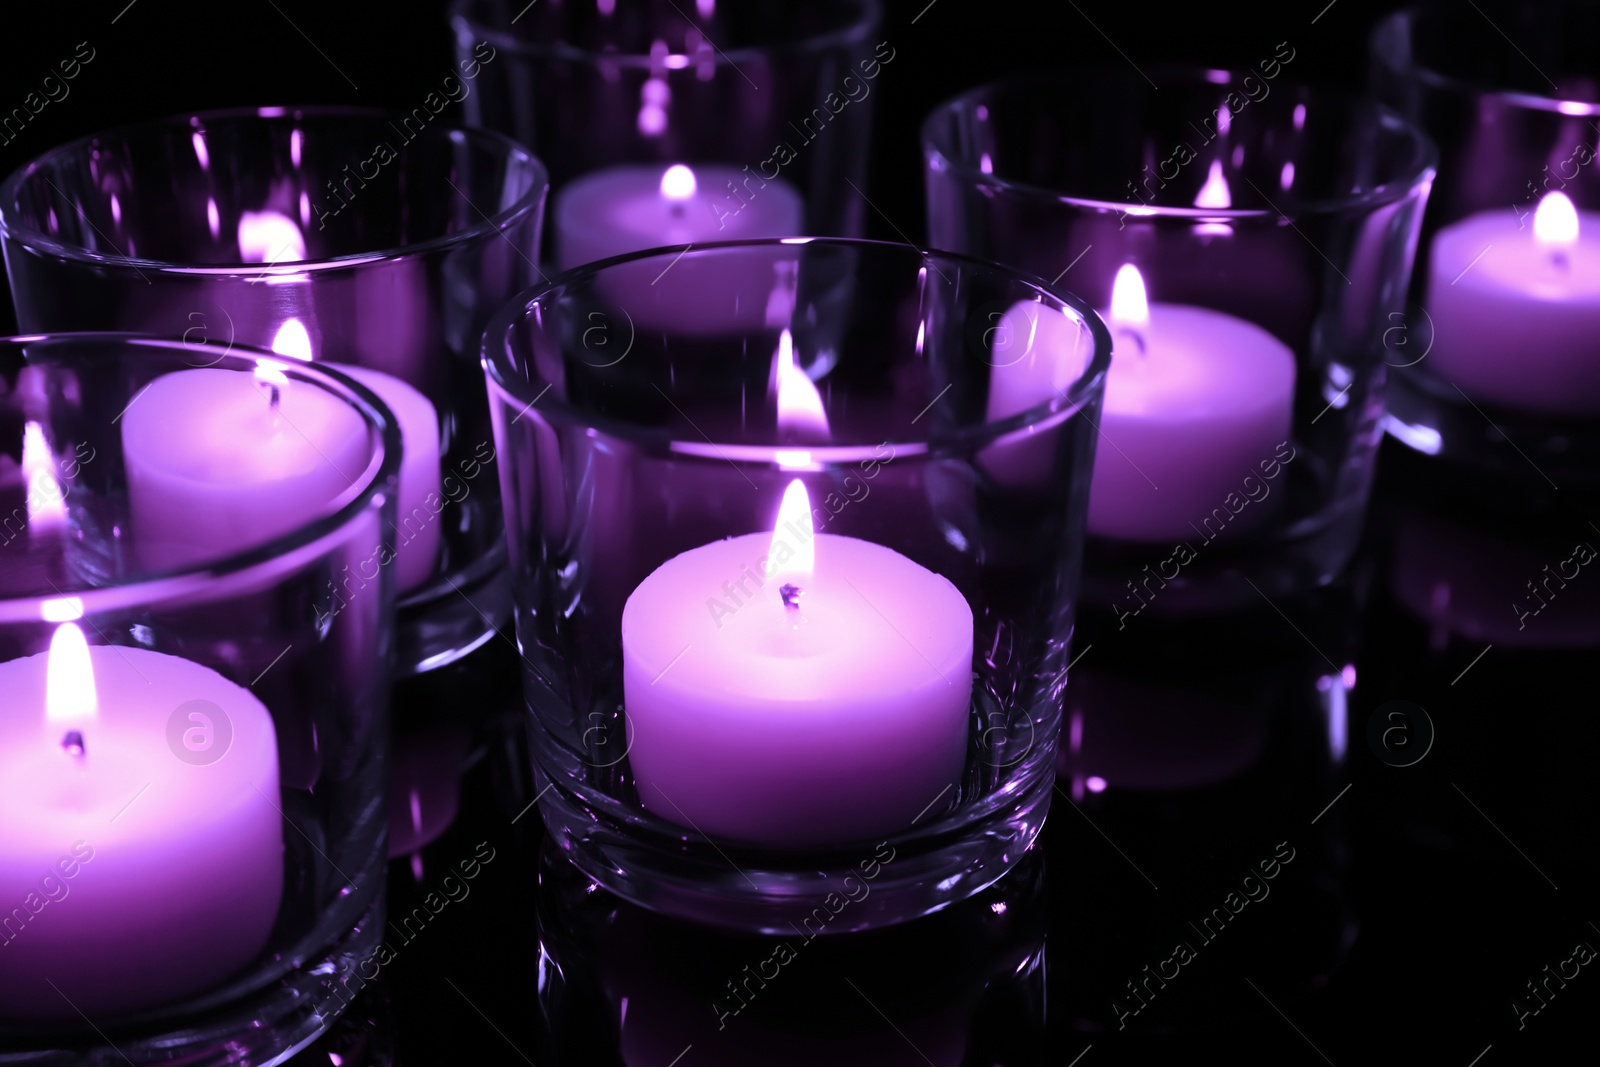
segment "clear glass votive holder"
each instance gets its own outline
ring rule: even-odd
[[[1439,145],[1440,174],[1425,217],[1413,295],[1395,335],[1408,340],[1390,405],[1387,431],[1406,446],[1470,473],[1489,474],[1506,485],[1600,488],[1600,363],[1593,354],[1600,323],[1600,167],[1593,166],[1600,149],[1600,80],[1592,58],[1600,42],[1600,13],[1590,4],[1558,1],[1530,6],[1490,5],[1494,18],[1472,7],[1438,4],[1411,6],[1381,21],[1371,37],[1371,84],[1375,94],[1407,115]]]
[[[1395,312],[1401,311],[1433,164],[1433,148],[1404,119],[1379,105],[1279,81],[1295,55],[1282,47],[1248,71],[1170,68],[1092,71],[1013,78],[976,88],[936,108],[922,127],[931,244],[1003,262],[1067,285],[1107,316],[1115,343],[1089,509],[1085,594],[1120,615],[1212,613],[1327,583],[1350,558],[1358,542],[1378,444]]]
[[[660,911],[745,930],[785,932],[850,895],[851,904],[829,932],[885,925],[942,908],[992,883],[1030,847],[1048,810],[1079,575],[1083,524],[1109,336],[1086,304],[1024,274],[964,257],[860,240],[798,238],[655,250],[576,269],[522,296],[492,321],[484,342],[541,807],[551,836],[590,877],[625,899]],[[1050,362],[1018,363],[1017,345],[990,329],[988,309],[1021,302],[1060,322]],[[985,395],[1011,395],[1043,373],[1057,388],[1000,418],[989,417]],[[726,279],[765,278],[769,297],[754,309]]]
[[[475,91],[462,100],[470,123],[503,132],[543,155],[554,186],[551,260],[561,269],[632,251],[667,245],[798,235],[862,236],[869,206],[863,194],[877,78],[896,60],[897,48],[880,36],[882,13],[879,0],[822,0],[809,4],[612,3],[605,0],[528,6],[499,0],[458,0],[451,13],[459,65],[479,71]]]
[[[347,1005],[336,977],[369,957],[381,938],[386,850],[385,785],[394,598],[392,568],[335,610],[329,596],[344,571],[392,537],[402,429],[388,408],[353,376],[240,346],[198,369],[185,343],[106,332],[0,339],[0,817],[0,1064],[276,1064],[327,1028]],[[231,536],[216,519],[225,510],[258,535],[205,566],[171,566],[174,539]]]
[[[371,582],[377,569],[396,570],[399,595],[398,670],[403,675],[444,665],[480,644],[509,619],[499,501],[494,489],[494,452],[476,350],[488,315],[533,282],[547,178],[542,164],[525,150],[493,132],[452,129],[425,108],[406,114],[361,109],[271,107],[194,113],[97,134],[57,147],[14,173],[0,187],[0,235],[21,330],[123,330],[183,338],[193,367],[207,367],[239,343],[272,349],[287,357],[335,363],[381,394],[400,420],[405,446],[393,558],[356,560],[344,581]]]

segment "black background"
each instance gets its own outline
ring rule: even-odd
[[[84,40],[95,49],[95,58],[72,83],[69,97],[47,105],[13,141],[0,147],[0,171],[9,172],[59,142],[123,123],[204,108],[322,103],[411,108],[454,69],[446,3],[294,0],[134,0],[90,3],[26,4],[7,14],[30,28],[10,30],[0,82],[0,107],[7,113]],[[1285,40],[1296,51],[1290,78],[1350,86],[1364,83],[1364,39],[1377,14],[1398,5],[1338,0],[1311,25],[1328,0],[1272,8],[1203,3],[1013,2],[989,0],[890,0],[882,36],[897,50],[890,76],[877,83],[877,124],[869,196],[893,222],[873,213],[868,236],[896,241],[897,230],[919,241],[924,230],[918,126],[932,105],[1000,74],[1053,67],[1176,61],[1252,67]]]
[[[1115,959],[1147,961],[1163,930],[1143,933],[1159,898],[1064,804],[1043,834],[1049,869],[1050,1027],[1046,1044],[968,1059],[969,1064],[1217,1062],[1285,1064],[1592,1062],[1600,977],[1587,968],[1521,1030],[1509,1005],[1544,966],[1566,957],[1577,939],[1599,945],[1594,826],[1595,655],[1591,652],[1509,653],[1457,641],[1442,646],[1385,595],[1389,521],[1437,478],[1389,445],[1368,541],[1345,586],[1359,622],[1349,633],[1359,680],[1349,713],[1350,764],[1286,802],[1302,825],[1339,794],[1340,842],[1324,855],[1355,922],[1327,979],[1309,990],[1278,992],[1265,959],[1208,959],[1190,988],[1124,1032],[1103,1028],[1106,1004],[1125,976],[1121,962],[1105,972],[1108,942],[1134,946]],[[410,107],[437,84],[452,62],[444,5],[310,0],[113,0],[8,8],[6,60],[0,67],[0,109],[9,110],[83,40],[97,51],[64,100],[51,103],[0,155],[6,172],[59,142],[131,120],[221,106],[315,103]],[[401,903],[489,838],[508,855],[416,950],[408,950],[335,1036],[297,1063],[376,1062],[387,1049],[407,1064],[506,1063],[617,1063],[604,1025],[569,1003],[565,1022],[544,1016],[537,1003],[536,819],[508,826],[528,794],[515,689],[515,651],[504,641],[491,644],[464,675],[406,699],[396,715],[401,734],[457,718],[475,737],[461,821],[426,853],[394,864],[392,894]],[[889,3],[884,35],[898,51],[894,67],[880,80],[870,195],[888,217],[871,216],[871,237],[923,234],[918,123],[935,103],[993,77],[1031,68],[1175,61],[1251,66],[1286,40],[1296,51],[1291,78],[1356,88],[1365,82],[1365,38],[1376,16],[1395,5],[1346,0],[1276,5],[919,1]],[[1228,827],[1185,847],[1216,860],[1215,870],[1182,869],[1130,825],[1111,834],[1166,888],[1186,880],[1217,893],[1238,855],[1271,850]],[[1364,742],[1372,711],[1397,698],[1428,707],[1439,736],[1426,762],[1409,769],[1384,766]],[[1256,943],[1294,943],[1315,921],[1286,901],[1276,916],[1257,915]],[[1525,521],[1572,527],[1600,517],[1591,502],[1565,500]],[[1206,1026],[1179,999],[1232,989]],[[1240,979],[1254,974],[1273,995],[1265,1006]],[[679,1067],[723,1061],[705,1047]]]

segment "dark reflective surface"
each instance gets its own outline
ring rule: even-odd
[[[1594,827],[1592,653],[1479,641],[1470,604],[1444,621],[1414,612],[1406,588],[1418,573],[1455,590],[1491,582],[1480,561],[1452,569],[1449,541],[1434,534],[1426,568],[1410,552],[1418,514],[1462,533],[1496,521],[1453,496],[1432,471],[1389,455],[1359,564],[1338,588],[1200,632],[1087,623],[1065,710],[1057,803],[1034,854],[1012,875],[965,905],[909,926],[849,938],[738,938],[665,920],[627,905],[592,885],[545,846],[524,775],[529,756],[514,693],[515,652],[502,640],[481,652],[479,692],[412,696],[398,714],[403,731],[435,729],[440,718],[474,725],[458,820],[433,843],[391,862],[391,916],[403,921],[435,891],[438,915],[389,933],[394,955],[326,1045],[341,1061],[313,1051],[296,1063],[674,1064],[919,1063],[981,1065],[1148,1063],[1207,1054],[1247,1063],[1473,1062],[1551,1063],[1591,1016],[1600,986],[1590,989],[1578,944],[1596,946]],[[1596,512],[1570,502],[1523,529],[1590,521]],[[491,848],[495,856],[468,881],[460,865]],[[1514,629],[1517,582],[1498,598]],[[1566,587],[1583,617],[1582,586],[1583,572]]]

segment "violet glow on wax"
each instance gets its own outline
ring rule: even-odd
[[[973,615],[965,599],[948,581],[888,548],[855,538],[813,533],[809,500],[798,478],[787,487],[773,531],[732,538],[687,551],[660,566],[629,597],[622,617],[624,692],[632,766],[645,807],[668,820],[719,837],[785,847],[841,844],[901,830],[960,780],[965,762],[972,681]]]
[[[127,458],[128,499],[142,564],[153,569],[190,566],[256,547],[332,511],[366,471],[368,440],[363,420],[347,405],[311,387],[293,388],[276,361],[260,359],[254,375],[218,368],[183,370],[156,379],[130,404],[121,421],[122,441]]]
[[[324,361],[322,365],[331,367],[357,380],[375,393],[389,407],[399,424],[402,438],[402,464],[397,509],[406,528],[396,527],[397,588],[402,594],[427,584],[434,576],[441,543],[441,524],[436,521],[419,522],[417,518],[442,511],[438,409],[422,394],[406,381],[372,368]],[[304,324],[292,317],[286,320],[272,341],[273,351],[308,362],[314,361],[313,345]]]
[[[1442,228],[1434,238],[1425,304],[1434,327],[1431,369],[1471,397],[1530,412],[1563,416],[1600,414],[1600,364],[1593,356],[1594,339],[1600,331],[1600,213],[1579,213],[1565,194],[1555,190],[1542,198],[1530,222],[1500,208],[1482,212]]]
[[[731,199],[719,191],[751,180],[738,167],[698,163],[696,168],[680,163],[663,168],[658,165],[627,165],[605,169],[573,181],[558,193],[553,211],[558,243],[558,265],[563,269],[650,247],[799,234],[803,227],[804,203],[795,188],[780,179],[764,181],[748,202]],[[735,212],[728,205],[743,205]]]
[[[138,648],[89,647],[75,622],[59,624],[48,652],[0,664],[0,689],[20,712],[0,719],[0,890],[0,1016],[43,1021],[103,1017],[172,1002],[211,988],[253,959],[267,943],[283,892],[284,844],[279,810],[277,749],[271,715],[254,696],[202,665]],[[228,745],[215,761],[177,759],[169,746],[170,716],[187,703],[195,705],[180,740],[192,753],[209,744]]]
[[[1290,439],[1295,372],[1293,352],[1260,327],[1224,313],[1198,307],[1149,303],[1142,275],[1131,263],[1119,268],[1106,315],[1116,346],[1108,379],[1101,427],[1108,447],[1097,449],[1088,520],[1090,533],[1106,538],[1137,541],[1182,540],[1196,535],[1196,526],[1237,487],[1238,480]],[[1036,304],[1020,303],[1003,314],[995,345],[988,406],[991,420],[1013,415],[1055,396],[1081,373],[1088,355],[1078,325],[1063,315],[1042,312]],[[1014,455],[990,457],[990,471],[1013,485],[1026,478],[1026,454],[1016,449]]]

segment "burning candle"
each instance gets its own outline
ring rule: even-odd
[[[356,488],[368,465],[370,450],[366,427],[357,411],[340,399],[310,384],[290,382],[277,361],[260,359],[254,374],[219,368],[184,370],[156,378],[132,401],[121,417],[131,522],[141,562],[154,570],[189,566],[260,546],[331,512]]]
[[[972,681],[973,617],[966,600],[950,582],[887,547],[854,538],[814,533],[809,500],[802,480],[794,479],[785,492],[772,533],[747,534],[695,548],[662,564],[631,593],[622,616],[624,695],[632,769],[645,807],[667,820],[709,835],[783,847],[845,843],[903,830],[959,785],[966,757]]]
[[[440,438],[437,408],[421,393],[403,380],[371,368],[332,362],[320,363],[352,377],[374,392],[393,413],[402,435],[402,459],[398,490],[395,553],[397,589],[401,594],[427,584],[435,573],[442,532],[438,517],[445,505],[441,495]],[[278,330],[271,347],[275,352],[308,362],[315,359],[309,334],[301,320],[289,317]]]
[[[607,168],[576,179],[559,193],[555,207],[559,266],[564,269],[621,254],[661,246],[796,235],[802,230],[805,204],[795,187],[780,179],[765,179],[726,165],[701,165],[698,173],[682,163],[664,169],[657,165],[630,165]]]
[[[1205,524],[1220,508],[1225,516],[1244,510],[1229,507],[1230,499],[1242,500],[1242,482],[1284,458],[1279,450],[1290,438],[1296,367],[1293,352],[1268,332],[1242,319],[1202,307],[1148,302],[1142,275],[1129,263],[1117,272],[1107,318],[1117,346],[1107,380],[1091,487],[1088,528],[1095,536],[1128,541],[1168,541],[1207,535],[1219,523]],[[1076,380],[1090,355],[1077,321],[1026,301],[1009,308],[994,336],[988,418],[1002,419],[1048,400]],[[1001,476],[1027,454],[1015,446],[992,471]]]
[[[1426,307],[1435,331],[1430,360],[1433,371],[1474,399],[1529,412],[1561,416],[1590,416],[1600,413],[1600,362],[1593,357],[1594,338],[1600,331],[1600,213],[1579,213],[1564,192],[1550,192],[1540,201],[1531,226],[1503,210],[1486,211],[1440,229],[1432,244]]]
[[[251,694],[200,664],[138,648],[87,645],[76,622],[60,624],[48,652],[0,664],[0,691],[6,694],[8,715],[0,716],[0,947],[0,1017],[36,1020],[99,1019],[181,1000],[213,988],[260,953],[268,941],[283,891],[283,838],[276,745],[271,714]]]
[[[1290,438],[1296,368],[1293,352],[1269,333],[1246,320],[1202,307],[1148,302],[1142,275],[1129,263],[1118,270],[1107,317],[1115,343],[1091,485],[1088,530],[1096,536],[1132,541],[1163,541],[1188,538],[1230,498],[1240,499],[1242,480],[1256,474]]]

